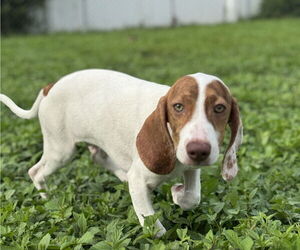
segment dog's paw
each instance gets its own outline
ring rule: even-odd
[[[157,220],[155,224],[156,227],[159,231],[156,233],[155,238],[159,238],[163,236],[166,232],[166,230],[159,220]]]
[[[155,238],[160,238],[161,237],[166,233],[166,229],[163,227],[164,228],[160,228],[160,230],[156,233]]]
[[[178,183],[174,185],[173,185],[171,189],[172,196],[173,200],[174,203],[180,206],[180,200],[182,199],[184,192],[184,185],[182,184],[178,184]]]
[[[41,198],[41,199],[46,200],[48,199],[48,195],[43,191],[39,193]]]
[[[173,201],[174,203],[178,205],[184,210],[189,210],[193,209],[199,205],[200,201],[200,195],[192,192],[187,191],[186,192],[183,184],[176,184],[172,186],[171,190]]]

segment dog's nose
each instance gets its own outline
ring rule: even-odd
[[[211,151],[211,146],[208,142],[196,141],[192,141],[187,144],[186,148],[188,156],[193,160],[197,162],[199,162],[203,161],[207,159]]]

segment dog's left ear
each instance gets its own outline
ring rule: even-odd
[[[243,134],[243,128],[238,106],[236,100],[232,97],[231,111],[228,123],[231,130],[231,138],[228,147],[224,156],[222,168],[222,176],[224,180],[228,181],[232,179],[237,175],[238,169],[236,153],[239,147],[242,142]]]
[[[175,168],[176,155],[174,147],[173,142],[169,133],[167,125],[167,96],[162,96],[155,110],[148,117],[145,121],[142,127],[137,136],[136,143],[137,149],[140,157],[143,162],[148,169],[153,172],[161,175],[168,174]]]

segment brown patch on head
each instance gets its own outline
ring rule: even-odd
[[[50,90],[54,85],[56,83],[49,83],[48,85],[43,88],[43,95],[46,96],[47,96]]]
[[[175,165],[176,156],[174,146],[170,135],[168,131],[167,124],[167,115],[166,100],[166,96],[163,96],[160,100],[158,104],[156,109],[151,113],[145,121],[142,127],[137,136],[136,143],[137,149],[140,157],[146,167],[151,171],[157,174],[168,174],[174,169]]]
[[[197,99],[199,95],[199,91],[198,84],[194,78],[189,76],[185,76],[176,81],[176,82],[169,91],[167,97],[168,120],[173,133],[172,132],[172,137],[176,147],[179,141],[179,135],[180,131],[189,120],[191,119],[195,109]],[[174,105],[178,103],[183,105],[183,109],[181,112],[177,112],[174,108]]]
[[[214,127],[215,129],[219,134],[219,142],[220,144],[223,140],[226,127],[226,126],[230,117],[230,113],[232,106],[232,99],[231,95],[225,86],[220,82],[216,80],[208,84],[206,89],[205,110],[208,119]],[[223,112],[217,113],[216,113],[214,109],[216,105],[220,104],[225,106],[225,110]]]
[[[157,174],[169,174],[175,167],[176,156],[175,147],[177,146],[179,139],[179,133],[182,127],[191,119],[195,106],[198,95],[198,85],[194,78],[187,76],[179,79],[170,89],[166,95],[161,98],[155,110],[147,118],[137,136],[136,144],[139,155],[146,167],[151,171]],[[175,110],[174,105],[179,103],[183,105],[183,110],[179,112]],[[172,139],[167,126],[167,122],[169,122],[172,132]]]

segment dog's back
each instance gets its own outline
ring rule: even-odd
[[[130,156],[135,145],[135,138],[143,123],[146,118],[155,108],[160,97],[166,94],[169,87],[149,82],[121,73],[108,70],[92,70],[94,69],[75,72],[60,79],[48,92],[46,97],[42,100],[39,110],[39,117],[44,136],[45,135],[56,133],[57,135],[62,133],[76,142],[83,141],[100,147],[108,153],[112,158],[116,158],[120,165],[130,161]]]

